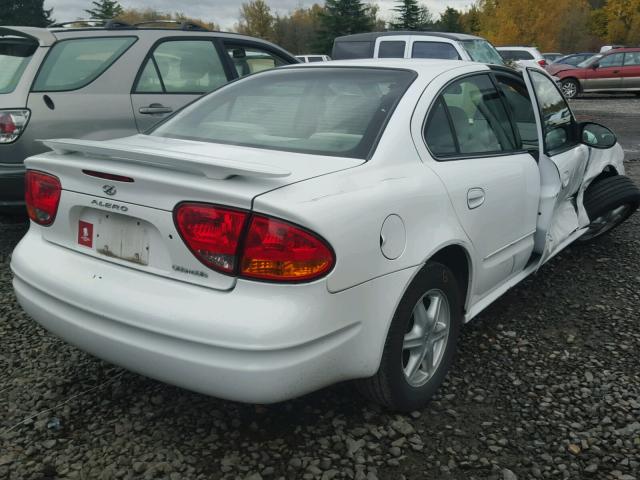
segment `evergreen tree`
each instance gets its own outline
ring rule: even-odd
[[[5,0],[5,2],[0,10],[0,25],[26,26],[45,27],[54,22],[51,16],[52,9],[45,10],[43,4],[45,0]]]
[[[85,10],[86,13],[93,19],[100,19],[107,20],[116,18],[123,14],[124,10],[117,0],[96,0],[92,2],[94,8]]]
[[[463,29],[461,23],[461,13],[457,10],[451,7],[447,7],[445,11],[441,15],[437,25],[438,29],[444,32],[462,32]]]
[[[397,0],[397,4],[392,10],[397,13],[396,19],[390,23],[390,28],[397,30],[417,30],[420,26],[421,9],[416,0]]]
[[[371,11],[371,7],[364,5],[361,0],[326,0],[324,12],[321,17],[321,21],[323,29],[320,40],[321,44],[319,47],[323,52],[330,52],[334,39],[339,36],[372,31],[376,22],[375,14],[376,10]]]

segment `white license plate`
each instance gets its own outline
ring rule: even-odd
[[[149,235],[146,222],[119,214],[99,212],[94,227],[94,247],[97,252],[103,255],[143,265],[149,265]]]

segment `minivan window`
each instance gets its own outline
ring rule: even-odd
[[[33,91],[65,91],[74,90],[84,87],[96,79],[105,71],[136,41],[136,37],[94,37],[59,41],[52,47],[42,66],[33,86]]]
[[[460,56],[454,46],[448,43],[442,42],[418,41],[413,43],[412,52],[412,58],[439,59],[445,59],[460,60]]]
[[[156,136],[296,152],[357,158],[367,158],[397,103],[416,76],[415,72],[377,68],[302,68],[268,71],[231,84],[190,105],[153,131],[151,135]]]
[[[333,49],[332,58],[336,60],[343,59],[351,59],[372,58],[372,42],[368,41],[335,41]]]
[[[485,40],[477,39],[465,40],[461,41],[462,46],[469,55],[473,61],[497,65],[504,65],[503,59],[495,48],[495,47]]]
[[[38,44],[30,40],[18,38],[4,38],[0,40],[0,94],[6,94],[14,91],[24,71],[33,55],[38,47]]]
[[[380,42],[378,52],[378,58],[404,58],[404,54],[405,50],[406,42],[402,41],[384,41]]]

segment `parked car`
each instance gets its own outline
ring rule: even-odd
[[[564,95],[568,98],[574,98],[581,93],[592,92],[633,92],[640,96],[640,48],[626,48],[622,49],[611,50],[604,54],[599,54],[571,69],[562,70],[556,73],[560,81]]]
[[[320,62],[324,62],[332,60],[330,59],[332,58],[327,55],[312,54],[309,54],[305,55],[296,55],[296,58],[302,62],[305,63]]]
[[[98,357],[168,383],[235,401],[267,403],[288,399],[343,380],[357,379],[365,395],[391,408],[406,411],[421,408],[440,385],[452,363],[461,326],[575,240],[598,238],[620,224],[639,207],[640,191],[624,173],[623,152],[612,132],[596,123],[578,123],[558,88],[546,73],[532,68],[521,74],[509,68],[453,61],[364,60],[307,64],[275,69],[238,80],[200,99],[149,132],[115,140],[57,139],[43,142],[54,151],[27,158],[26,195],[31,226],[11,257],[16,296],[25,311],[48,330]]]
[[[138,27],[116,22],[107,22],[98,27],[95,23],[76,22],[69,23],[79,28],[70,28],[64,24],[48,29],[25,27],[0,27],[0,210],[24,205],[24,158],[46,150],[36,139],[66,136],[79,138],[108,139],[145,131],[172,113],[200,96],[240,76],[267,68],[298,62],[293,56],[277,46],[262,40],[240,35],[206,31],[188,22],[172,28],[142,24]]]
[[[542,53],[543,57],[547,62],[548,63],[552,63],[558,59],[564,56],[564,54],[556,52],[557,53]]]
[[[605,45],[601,47],[600,52],[600,53],[604,53],[614,49],[625,48],[627,48],[627,46],[623,45]]]
[[[356,34],[338,37],[334,41],[332,55],[333,60],[376,58],[421,58],[463,60],[500,65],[505,64],[493,45],[483,38],[465,34],[453,33],[408,31],[389,31],[387,32],[373,32]]]
[[[551,63],[545,67],[546,71],[551,75],[555,76],[558,72],[563,70],[570,69],[587,60],[591,58],[597,54],[588,52],[572,54],[558,58],[555,62]]]
[[[496,48],[505,61],[512,62],[522,67],[534,67],[538,68],[547,66],[547,61],[539,51],[537,48],[524,46],[502,46]]]

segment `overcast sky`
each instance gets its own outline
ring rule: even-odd
[[[243,1],[237,0],[120,0],[121,5],[125,8],[152,8],[165,13],[181,12],[188,16],[218,23],[225,29],[229,29],[237,22],[239,9]],[[58,21],[67,21],[88,17],[83,9],[90,8],[92,0],[45,0],[45,8],[54,8],[53,17]],[[286,14],[297,7],[306,7],[316,3],[323,3],[321,0],[282,0],[265,0],[274,13]],[[426,4],[433,13],[439,13],[449,6],[461,9],[466,8],[474,0],[424,0],[420,3]],[[377,3],[381,9],[381,16],[387,20],[391,18],[390,10],[394,4],[394,0],[378,0],[371,3]]]

